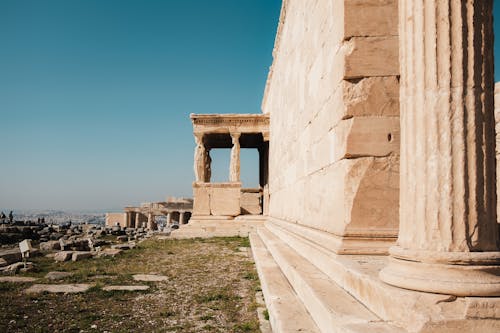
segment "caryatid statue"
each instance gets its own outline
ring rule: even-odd
[[[205,166],[206,152],[205,147],[203,143],[203,139],[202,135],[195,135],[195,140],[196,146],[194,156],[194,166],[195,180],[198,182],[204,182],[206,178],[205,175]]]
[[[204,170],[204,181],[206,182],[210,182],[211,176],[211,164],[210,149],[205,149],[205,153]]]
[[[233,146],[231,150],[230,171],[230,181],[233,182],[239,182],[240,180],[240,142],[239,144],[240,133],[231,133],[232,142]]]

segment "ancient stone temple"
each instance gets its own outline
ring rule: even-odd
[[[497,219],[493,62],[492,0],[284,0],[262,107],[263,114],[270,118],[268,179],[269,203],[265,225],[250,235],[252,246],[273,330],[279,332],[500,332],[500,240]],[[237,147],[237,141],[226,139],[226,146]]]
[[[193,204],[193,200],[189,198],[177,198],[169,197],[166,201],[142,203],[141,205],[136,207],[132,206],[125,207],[123,213],[106,213],[106,226],[114,226],[118,225],[125,228],[145,228],[149,230],[158,230],[158,225],[156,218],[161,217],[165,217],[164,225],[168,227],[174,224],[181,225],[187,224],[192,214]]]

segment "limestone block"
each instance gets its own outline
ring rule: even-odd
[[[49,251],[58,250],[60,249],[60,245],[59,241],[53,240],[54,241],[43,242],[39,244],[39,247],[41,251]]]
[[[240,215],[240,209],[241,187],[224,187],[212,187],[210,193],[210,209],[211,215],[218,215],[235,216]]]
[[[398,0],[344,0],[344,38],[360,36],[375,36],[398,35]]]
[[[399,153],[399,117],[354,117],[342,121],[331,131],[331,157],[334,159],[329,162],[334,162],[342,158],[350,158],[364,156],[386,156],[391,153]],[[321,149],[325,152],[325,148]]]
[[[56,261],[62,262],[70,260],[72,257],[73,252],[71,251],[60,251],[55,254],[54,259]]]
[[[210,203],[209,205],[210,197],[210,188],[203,186],[193,186],[193,195],[194,199],[193,206],[193,215],[210,215]]]
[[[343,81],[341,92],[343,94],[341,98],[344,104],[344,111],[341,117],[344,118],[354,116],[399,116],[399,79],[395,76],[386,76],[384,77],[370,77],[359,80]]]
[[[85,259],[90,258],[92,257],[92,253],[87,251],[74,251],[72,255],[72,261],[77,261]]]
[[[241,210],[242,214],[245,214],[258,215],[262,214],[262,208],[260,202],[261,197],[261,193],[259,191],[255,191],[253,192],[242,192],[241,197]]]
[[[399,170],[399,160],[397,156],[381,157],[382,158],[367,157],[342,160],[310,176],[305,183],[302,191],[307,194],[304,198],[301,207],[303,214],[299,222],[339,236],[367,237],[376,236],[383,234],[396,235],[398,226]],[[275,193],[271,197],[271,208],[278,206],[283,206],[287,209],[294,210],[288,203],[295,200],[289,197],[282,197],[278,194],[276,199],[280,201],[275,203]],[[271,215],[290,221],[286,216],[276,214],[271,210]],[[315,200],[307,200],[307,198],[315,198]],[[295,195],[293,190],[290,195]]]
[[[399,75],[398,42],[398,36],[391,36],[389,37],[354,37],[345,43],[344,47],[346,51],[344,74],[345,79],[357,78],[369,76],[380,76]]]

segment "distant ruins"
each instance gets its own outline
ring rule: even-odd
[[[167,198],[167,201],[163,202],[144,203],[137,207],[125,207],[125,212],[121,213],[106,213],[106,226],[112,227],[118,225],[124,228],[144,228],[148,230],[156,230],[159,228],[155,217],[166,216],[166,227],[172,226],[173,224],[182,225],[187,223],[192,215],[193,203],[192,199],[186,198]]]
[[[192,115],[196,146],[193,218],[199,225],[225,219],[236,219],[246,212],[247,199],[239,181],[239,149],[243,146],[262,149],[260,200],[266,221],[250,238],[273,330],[279,332],[500,332],[500,240],[497,219],[493,62],[492,0],[399,1],[391,0],[284,0],[262,107],[263,115]],[[221,184],[210,184],[209,151],[213,148],[231,148],[230,182]],[[263,127],[265,118],[270,128]]]

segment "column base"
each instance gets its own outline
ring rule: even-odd
[[[500,252],[453,252],[419,251],[404,249],[398,246],[393,246],[389,251],[391,256],[388,265],[380,272],[379,277],[386,283],[394,286],[412,290],[459,296],[500,296]]]

